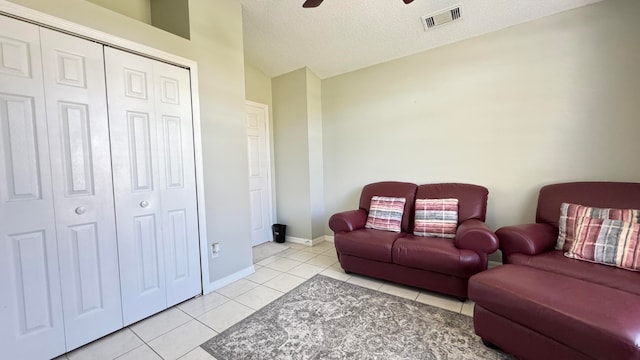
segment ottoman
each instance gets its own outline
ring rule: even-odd
[[[523,359],[640,359],[640,297],[625,291],[554,273],[525,266],[503,265],[475,275],[469,280],[469,298],[476,303],[474,311],[474,330],[483,340]]]

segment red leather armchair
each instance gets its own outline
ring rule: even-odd
[[[345,271],[356,273],[439,292],[457,297],[464,301],[467,297],[467,283],[470,276],[486,269],[489,255],[498,249],[498,239],[485,223],[488,190],[482,186],[454,183],[418,185],[409,183],[393,182],[381,182],[367,185],[363,188],[359,204],[359,209],[335,214],[329,219],[329,226],[334,232],[335,244],[340,264]],[[413,224],[415,199],[431,199],[454,198],[458,199],[458,228],[454,239],[413,236]],[[396,233],[365,228],[371,197],[375,196],[406,197],[405,208],[401,223],[401,233]]]
[[[505,264],[472,277],[469,282],[469,297],[475,302],[474,315],[474,330],[483,340],[523,359],[640,359],[640,273],[610,266],[567,258],[562,250],[554,250],[559,230],[560,206],[564,202],[602,208],[640,209],[640,183],[604,182],[574,182],[548,185],[542,188],[539,193],[535,223],[502,227],[496,231]]]

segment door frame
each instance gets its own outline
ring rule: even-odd
[[[268,152],[267,161],[268,161],[267,168],[268,168],[267,183],[269,197],[268,201],[270,225],[275,223],[276,219],[275,202],[275,195],[274,182],[272,181],[274,172],[273,163],[274,165],[273,156],[273,150],[271,146],[271,118],[268,105],[248,100],[245,101],[247,108],[249,106],[261,109],[265,115],[265,133],[266,131],[265,147]],[[255,246],[252,238],[252,247]]]
[[[211,285],[209,269],[205,206],[203,158],[200,113],[200,109],[198,77],[198,67],[195,61],[163,51],[158,49],[97,30],[4,0],[0,0],[0,14],[19,19],[93,41],[157,60],[182,67],[190,70],[190,82],[192,113],[195,163],[197,212],[200,249],[200,261],[202,290],[205,295],[215,290]]]

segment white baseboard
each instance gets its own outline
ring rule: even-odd
[[[305,245],[308,246],[313,246],[325,241],[326,241],[326,236],[323,235],[314,239],[308,239],[289,236],[286,236],[286,241],[288,242]]]
[[[289,236],[286,236],[286,242],[294,243],[299,244],[310,246],[312,246],[312,240],[308,239],[301,238]]]
[[[223,287],[243,278],[254,273],[255,269],[253,265],[237,272],[223,278],[210,283],[203,290],[203,295],[205,295]]]
[[[313,245],[317,245],[318,244],[326,241],[326,239],[325,235],[322,235],[312,240]]]
[[[324,237],[324,241],[334,243],[334,236],[332,235],[325,235]]]

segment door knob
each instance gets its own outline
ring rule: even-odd
[[[139,205],[141,206],[139,207],[145,208],[149,206],[149,202],[148,202],[144,200],[142,201],[141,201]]]
[[[79,215],[81,215],[85,213],[86,212],[86,208],[81,206],[75,209],[75,213]]]

